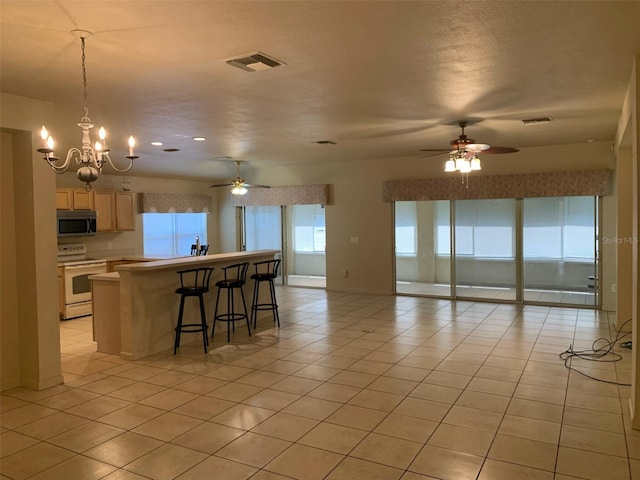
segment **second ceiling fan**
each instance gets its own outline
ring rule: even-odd
[[[238,160],[234,160],[236,167],[236,178],[227,183],[210,185],[209,189],[210,188],[228,187],[232,187],[230,192],[235,195],[243,195],[247,193],[249,188],[270,188],[270,186],[253,184],[246,183],[244,179],[240,175],[240,164],[244,162]]]

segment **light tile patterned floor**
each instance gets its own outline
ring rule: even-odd
[[[240,327],[229,345],[221,328],[208,355],[203,354],[201,340],[194,335],[175,357],[169,352],[132,363],[98,352],[91,338],[91,319],[87,318],[61,322],[62,362],[66,384],[40,392],[17,388],[1,393],[1,479],[199,480],[204,479],[394,480],[445,479],[515,480],[640,479],[640,432],[630,430],[627,406],[628,388],[591,380],[566,369],[557,355],[568,347],[589,348],[596,337],[613,337],[612,318],[602,311],[457,302],[433,299],[332,293],[321,290],[284,287],[278,289],[282,326],[278,330],[269,319],[262,319],[252,338]],[[619,363],[580,362],[580,367],[593,376],[627,383],[630,377],[629,352],[618,349],[625,358]]]

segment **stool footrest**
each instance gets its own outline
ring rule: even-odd
[[[246,319],[248,317],[244,314],[240,313],[228,313],[226,314],[219,314],[215,316],[215,320],[220,321],[229,322],[233,322]]]
[[[274,304],[255,304],[250,308],[253,310],[273,310],[278,308],[278,305]]]
[[[198,332],[207,331],[209,327],[203,327],[203,325],[199,324],[183,324],[179,327],[176,327],[175,331],[179,329],[182,333],[194,333]]]

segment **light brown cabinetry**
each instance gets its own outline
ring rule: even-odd
[[[116,231],[131,231],[135,230],[135,204],[134,200],[135,198],[134,193],[126,192],[115,192],[115,207]]]
[[[62,317],[64,312],[65,294],[64,276],[63,267],[59,266],[57,268],[58,283],[59,303],[59,316]]]
[[[56,189],[56,209],[67,210],[71,210],[73,207],[73,189]]]
[[[63,210],[96,210],[97,232],[135,231],[135,194],[130,192],[98,191],[90,191],[68,188],[57,188],[56,193],[56,208]]]
[[[114,231],[116,226],[114,211],[115,213],[115,194],[111,191],[94,191],[94,204],[96,212],[97,228],[97,232]]]
[[[77,189],[73,189],[73,210],[94,210],[94,198],[93,191],[89,191]]]
[[[56,209],[67,210],[94,210],[94,192],[81,189],[65,188],[56,188]]]

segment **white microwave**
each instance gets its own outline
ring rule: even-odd
[[[75,211],[57,210],[57,234],[58,238],[64,237],[85,236],[92,236],[96,234],[97,230],[96,215],[96,211]]]

